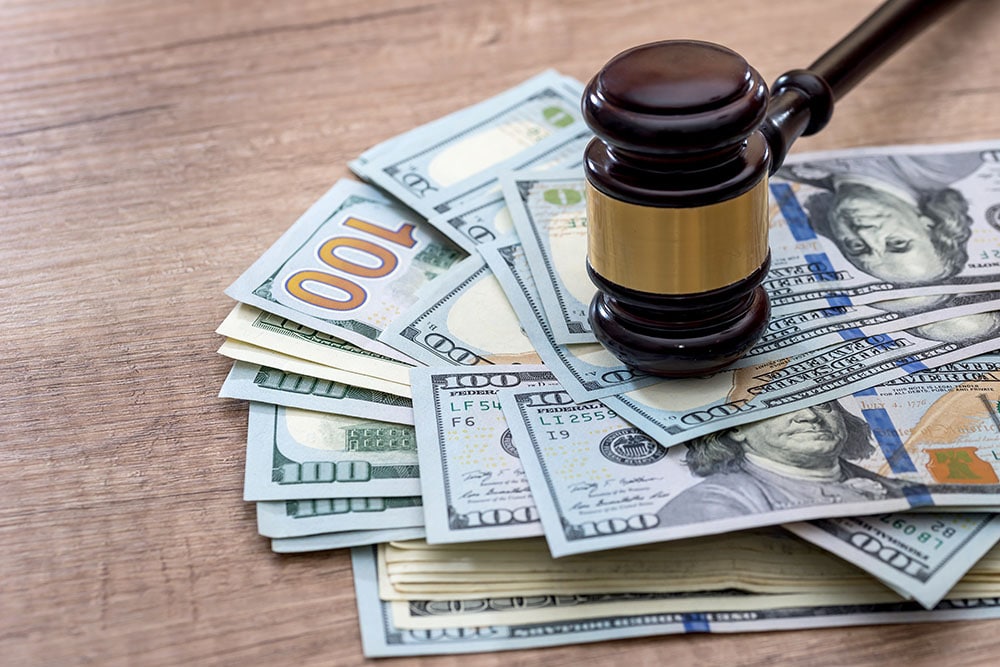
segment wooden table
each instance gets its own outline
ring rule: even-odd
[[[872,9],[875,0],[697,0],[565,0],[496,2],[404,0],[295,1],[11,0],[0,5],[0,160],[2,363],[0,471],[5,502],[0,510],[0,663],[11,665],[353,665],[362,661],[349,559],[344,552],[278,557],[256,533],[253,506],[241,502],[246,405],[215,397],[231,364],[214,352],[221,340],[212,332],[233,304],[221,292],[336,180],[349,175],[345,163],[374,143],[508,88],[547,67],[585,79],[619,50],[647,41],[685,37],[723,42],[744,55],[769,79],[810,62]],[[970,0],[897,55],[843,101],[825,132],[798,143],[797,150],[999,138],[1000,2]],[[850,628],[751,635],[663,637],[491,655],[389,660],[385,664],[497,665],[710,664],[993,664],[1000,647],[1000,621],[992,622]]]

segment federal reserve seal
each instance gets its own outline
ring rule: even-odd
[[[666,456],[667,450],[641,431],[632,428],[615,431],[604,437],[600,444],[599,449],[604,457],[613,462],[626,465],[639,466],[656,462]]]
[[[510,429],[506,429],[502,434],[500,439],[500,443],[503,450],[510,455],[516,458],[519,458],[517,451],[513,444],[512,435]]]
[[[986,210],[985,215],[986,221],[995,229],[1000,230],[1000,204],[993,204]]]

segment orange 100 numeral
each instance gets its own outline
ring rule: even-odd
[[[367,299],[367,291],[354,280],[339,273],[360,278],[381,278],[391,273],[398,265],[398,258],[391,250],[368,240],[349,237],[335,237],[324,242],[318,250],[319,259],[338,274],[316,269],[300,270],[286,280],[286,289],[293,296],[311,305],[329,310],[348,311],[360,307]],[[366,221],[351,217],[343,225],[405,248],[412,248],[416,243],[413,234],[415,226],[405,222],[396,230],[389,230]],[[360,264],[338,254],[338,248],[349,248],[368,255],[378,261],[377,265],[371,266]],[[317,283],[343,292],[344,298],[334,298],[316,293],[308,288],[309,283]]]

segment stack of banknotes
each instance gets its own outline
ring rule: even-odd
[[[770,182],[771,322],[761,342],[733,367],[702,379],[662,380],[627,368],[595,341],[586,315],[594,290],[585,271],[587,216],[581,153],[592,137],[580,114],[581,83],[550,70],[495,97],[380,143],[349,165],[360,179],[337,182],[225,292],[239,303],[221,325],[222,354],[236,361],[220,395],[250,401],[244,500],[256,502],[259,531],[283,554],[351,547],[365,654],[372,656],[483,651],[683,632],[736,632],[822,626],[1000,617],[1000,308],[1000,143],[854,150],[792,158]]]

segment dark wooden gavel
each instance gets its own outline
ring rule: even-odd
[[[716,44],[694,41],[662,41],[632,48],[612,58],[589,83],[583,97],[583,114],[596,136],[585,151],[585,171],[588,182],[588,271],[598,290],[590,308],[590,322],[599,341],[628,366],[666,378],[703,375],[726,367],[752,348],[766,328],[771,306],[761,283],[769,270],[767,177],[780,167],[792,143],[800,136],[816,133],[829,122],[835,102],[895,51],[956,2],[952,0],[888,0],[809,67],[782,74],[769,91],[760,74],[735,52]]]

